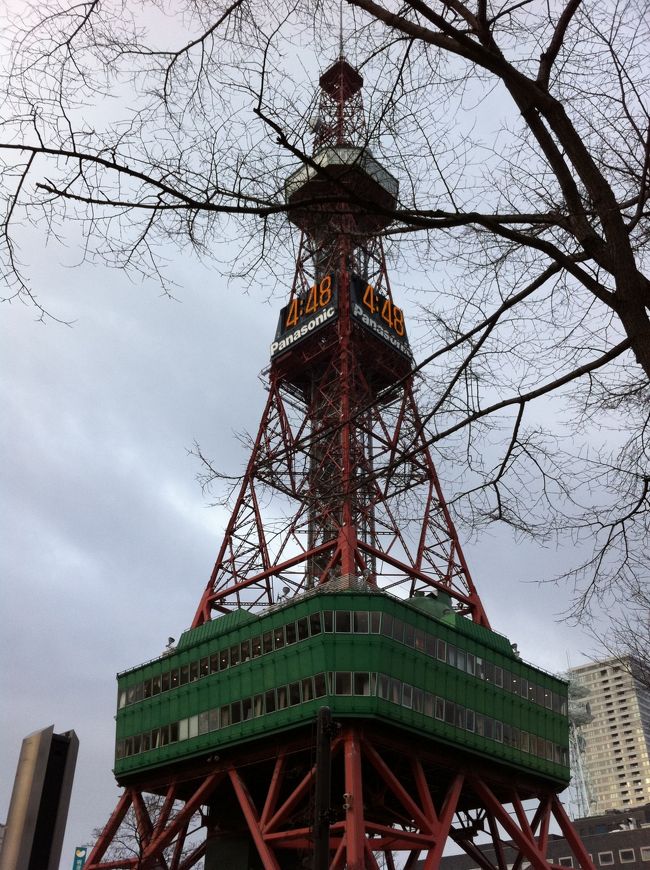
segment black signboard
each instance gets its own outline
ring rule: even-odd
[[[390,298],[379,292],[370,284],[358,276],[353,276],[351,282],[351,312],[354,319],[375,335],[410,359],[411,353],[405,327],[403,310],[394,305]]]

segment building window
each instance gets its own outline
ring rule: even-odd
[[[558,860],[559,865],[565,867],[573,867],[573,859],[570,855],[566,857],[560,857]]]
[[[351,630],[351,616],[349,611],[336,611],[335,622],[336,632],[341,633],[349,633]]]
[[[598,852],[598,861],[600,866],[604,866],[613,865],[614,861],[613,851],[607,851],[603,852]]]
[[[650,846],[640,846],[640,855],[641,861],[650,861]]]
[[[635,850],[632,848],[628,848],[624,849],[619,849],[619,858],[622,863],[631,863],[635,861]]]

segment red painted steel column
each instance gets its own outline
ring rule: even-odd
[[[132,802],[132,790],[127,788],[124,791],[117,805],[100,836],[95,844],[87,861],[86,866],[90,870],[100,862],[105,852],[119,828]]]
[[[574,854],[579,859],[581,870],[594,870],[594,865],[585,847],[574,828],[557,796],[554,796],[552,802],[552,811],[564,835]]]
[[[424,863],[424,870],[437,870],[447,841],[462,789],[464,778],[462,774],[458,774],[454,779],[449,788],[436,827],[436,845],[430,849]]]
[[[363,792],[361,766],[361,755],[360,744],[356,730],[350,727],[344,735],[345,782],[344,806],[346,810],[346,870],[364,870],[365,864],[365,826],[363,806]]]
[[[260,828],[258,815],[247,788],[236,770],[231,769],[228,773],[240,805],[259,855],[263,859],[265,870],[280,870],[280,866],[264,839]]]
[[[348,264],[348,240],[342,237],[339,242],[341,251],[339,273],[340,277],[339,304],[339,331],[340,338],[338,351],[340,362],[340,415],[341,431],[340,435],[342,478],[342,507],[340,520],[341,524],[339,543],[341,554],[341,572],[343,576],[354,574],[355,570],[356,533],[354,513],[352,507],[352,483],[356,469],[353,466],[353,441],[352,424],[353,398],[351,394],[353,387],[350,306],[350,284]]]

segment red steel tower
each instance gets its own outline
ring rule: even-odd
[[[482,831],[501,858],[506,838],[520,849],[516,870],[525,863],[546,870],[549,824],[554,817],[573,849],[575,866],[592,867],[556,796],[568,781],[568,727],[565,683],[520,661],[508,640],[492,631],[467,566],[439,484],[416,402],[416,386],[404,315],[392,296],[381,240],[397,201],[398,181],[370,154],[364,122],[360,74],[342,56],[323,74],[313,153],[284,185],[290,219],[302,232],[295,276],[272,343],[266,406],[218,556],[190,629],[169,655],[120,675],[115,772],[125,792],[90,857],[88,867],[192,868],[202,857],[210,868],[359,868],[437,866],[450,838],[485,868],[492,866],[479,846]],[[110,850],[129,811],[138,833],[139,854],[117,857]],[[321,740],[331,749],[331,759],[316,763],[316,714],[327,705],[335,724]],[[202,837],[190,837],[190,819],[198,819]],[[160,798],[154,814],[147,793]]]

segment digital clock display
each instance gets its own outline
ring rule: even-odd
[[[378,291],[371,285],[358,276],[352,276],[351,283],[351,311],[353,318],[374,334],[405,355],[410,358],[411,354],[405,327],[403,310],[395,305],[391,299]]]
[[[281,311],[275,338],[271,346],[271,359],[335,320],[338,315],[338,297],[336,283],[333,275],[328,274],[308,289],[306,293],[293,296],[289,303]]]

